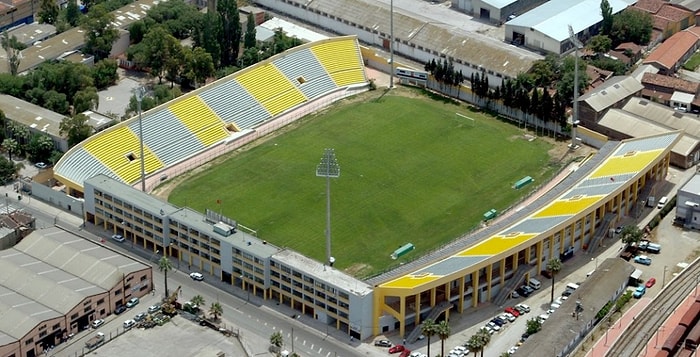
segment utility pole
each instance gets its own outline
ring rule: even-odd
[[[143,132],[142,117],[142,101],[145,94],[145,89],[141,86],[134,89],[134,94],[136,98],[137,102],[139,129],[140,151],[141,188],[143,192],[146,192],[145,183],[145,169],[144,146]]]
[[[570,149],[574,151],[577,147],[577,137],[576,128],[579,123],[578,107],[579,89],[578,91],[579,81],[579,49],[583,47],[582,43],[578,39],[575,34],[571,25],[568,24],[569,38],[575,48],[575,73],[574,84],[573,103],[572,126],[572,141]]]
[[[330,207],[331,203],[330,196],[330,178],[338,178],[340,174],[340,169],[334,153],[334,149],[324,149],[324,154],[319,165],[317,166],[316,175],[318,177],[326,177],[326,207],[326,228],[325,232],[326,240],[326,263],[324,263],[324,271],[326,264],[333,265],[335,259],[331,255],[331,212]]]
[[[394,69],[394,54],[393,47],[394,37],[393,32],[394,28],[393,23],[393,0],[391,0],[390,3],[390,59],[389,64],[390,78],[389,89],[393,89]]]

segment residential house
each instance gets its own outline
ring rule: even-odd
[[[698,48],[699,38],[691,31],[682,31],[673,35],[652,51],[648,57],[642,62],[645,64],[650,64],[658,68],[660,74],[670,75],[674,74],[680,67]]]
[[[644,73],[641,83],[645,87],[642,91],[642,97],[664,105],[684,111],[690,111],[694,104],[697,108],[699,103],[695,103],[695,98],[699,92],[700,88],[700,83],[686,80],[679,78],[652,73]]]

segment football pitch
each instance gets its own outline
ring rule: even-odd
[[[528,193],[532,186],[516,191],[511,186],[526,175],[535,178],[534,186],[549,179],[558,170],[547,153],[554,146],[543,140],[527,140],[522,130],[464,106],[431,99],[417,91],[402,88],[380,98],[378,91],[335,104],[321,113],[307,117],[276,134],[214,163],[208,168],[190,175],[175,187],[168,198],[171,203],[203,211],[207,208],[218,211],[257,231],[257,236],[281,247],[288,247],[319,261],[325,261],[326,179],[315,175],[325,148],[333,148],[340,168],[340,178],[331,179],[331,209],[332,255],[336,258],[335,267],[362,278],[371,276],[423,255],[451,241],[477,226],[486,211],[495,208],[500,212]],[[417,249],[397,260],[389,258],[392,252],[406,243],[413,243]]]

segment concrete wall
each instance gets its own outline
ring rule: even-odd
[[[31,195],[65,211],[82,216],[83,214],[83,201],[67,195],[60,191],[55,190],[49,187],[36,182],[32,182],[31,187]]]
[[[585,144],[593,147],[599,149],[609,140],[607,136],[584,127],[579,125],[577,128],[577,135],[581,140],[581,142]]]
[[[523,34],[525,39],[523,45],[528,48],[538,51],[548,52],[557,54],[561,54],[561,43],[549,37],[538,31],[523,27],[510,25],[506,24],[505,35],[505,42],[511,42],[515,38],[514,33],[515,32]]]

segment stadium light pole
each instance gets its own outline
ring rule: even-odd
[[[142,106],[141,108],[143,98],[145,95],[145,89],[142,85],[134,89],[134,94],[136,98],[137,102],[139,129],[140,151],[140,160],[141,188],[143,192],[146,192],[145,181],[145,169],[144,146],[143,132],[142,121]]]
[[[394,56],[393,46],[394,38],[393,29],[394,31],[393,20],[393,0],[391,0],[390,3],[390,67],[390,78],[389,89],[393,89],[393,82],[394,72],[393,68]]]
[[[317,167],[316,172],[317,177],[326,177],[326,228],[325,232],[326,240],[326,263],[332,266],[335,259],[331,255],[331,218],[330,203],[331,205],[330,196],[330,178],[338,178],[340,174],[340,169],[333,149],[326,148],[320,163]],[[324,269],[326,264],[324,262]]]
[[[579,59],[579,49],[583,48],[583,44],[579,41],[571,25],[568,25],[569,38],[575,48],[575,64],[574,83],[572,123],[572,137],[571,150],[575,150],[577,147],[577,134],[576,129],[579,122],[578,108],[579,88],[579,67],[578,63]]]

